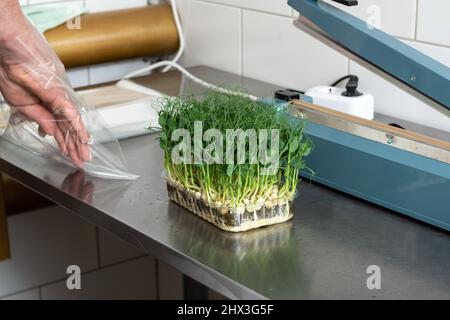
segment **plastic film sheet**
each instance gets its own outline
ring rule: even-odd
[[[50,161],[52,159],[80,169],[91,175],[102,178],[132,180],[139,177],[128,172],[119,142],[110,131],[98,110],[88,105],[74,92],[65,73],[64,67],[59,59],[43,37],[30,24],[28,32],[13,37],[3,42],[0,47],[0,88],[4,101],[1,105],[1,121],[2,137],[12,143]]]

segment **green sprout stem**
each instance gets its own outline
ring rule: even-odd
[[[259,206],[262,201],[266,204],[292,200],[297,191],[300,171],[307,168],[304,159],[312,151],[312,142],[303,135],[304,125],[303,120],[295,119],[288,115],[287,109],[275,104],[271,105],[253,101],[244,96],[231,96],[210,92],[204,99],[200,100],[192,96],[183,98],[166,98],[162,100],[159,113],[159,123],[162,129],[160,140],[160,145],[164,152],[164,165],[169,180],[176,183],[181,187],[203,198],[208,203],[229,208]],[[250,161],[250,151],[246,157],[244,163],[235,163],[232,168],[226,163],[200,164],[176,164],[172,162],[172,151],[179,142],[170,140],[175,129],[186,129],[194,138],[195,121],[201,121],[203,133],[209,129],[218,129],[225,138],[227,129],[255,130],[258,138],[260,130],[279,130],[280,138],[279,166],[273,174],[269,175],[262,174],[264,165]],[[194,145],[193,143],[190,157],[194,158]],[[227,142],[224,137],[223,145],[225,151]],[[237,155],[237,142],[234,151]]]

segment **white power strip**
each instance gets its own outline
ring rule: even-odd
[[[308,90],[305,94],[313,99],[314,104],[352,115],[370,120],[373,120],[374,116],[374,98],[371,94],[363,92],[360,96],[349,97],[341,95],[347,90],[343,88],[326,86],[318,86]]]

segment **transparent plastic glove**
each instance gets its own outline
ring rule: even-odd
[[[66,76],[64,67],[55,53],[44,38],[27,20],[17,33],[13,33],[7,37],[0,38],[0,90],[10,109],[2,108],[3,116],[8,119],[8,126],[3,136],[8,140],[37,154],[48,157],[58,158],[90,173],[107,178],[127,179],[137,177],[127,174],[125,168],[119,144],[107,130],[96,110],[89,109],[73,90]],[[91,129],[95,130],[95,134],[91,133]],[[100,135],[99,139],[94,135]]]
[[[54,52],[43,38],[28,22],[27,28],[13,38],[3,40],[0,46],[0,89],[4,98],[12,109],[12,120],[16,122],[24,120],[35,121],[39,126],[38,132],[42,136],[48,135],[54,137],[62,153],[70,157],[75,166],[82,167],[85,162],[90,160],[91,156],[88,144],[90,137],[82,122],[76,105],[71,96],[75,95],[66,77],[64,67]]]

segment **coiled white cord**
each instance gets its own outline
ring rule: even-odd
[[[242,92],[234,91],[223,88],[207,82],[191,74],[187,70],[177,63],[172,61],[162,61],[155,63],[139,70],[130,73],[126,75],[122,81],[142,74],[153,70],[162,67],[166,66],[175,68],[194,82],[200,85],[213,90],[226,94],[233,95],[246,96],[255,101],[258,100],[258,97]]]
[[[185,46],[185,40],[184,35],[181,24],[179,14],[177,8],[176,0],[170,0],[172,8],[173,15],[179,37],[180,46],[177,52],[172,61],[160,61],[135,71],[126,74],[118,84],[119,85],[128,79],[134,77],[138,76],[156,69],[162,67],[166,67],[161,71],[165,72],[169,70],[173,67],[179,71],[188,78],[194,82],[200,85],[213,90],[226,94],[233,95],[246,96],[255,101],[258,100],[258,97],[244,93],[245,92],[238,92],[226,89],[207,82],[193,75],[180,65],[179,66],[178,62],[184,52]]]

